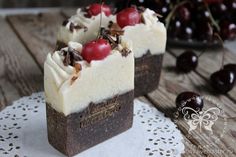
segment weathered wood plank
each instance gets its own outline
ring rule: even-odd
[[[217,49],[213,50],[208,50],[204,53],[203,53],[199,59],[199,64],[196,70],[196,72],[204,78],[204,79],[209,80],[211,74],[216,71],[220,69],[221,68],[222,60],[222,56],[224,51],[225,53],[225,64],[230,63],[235,63],[236,65],[236,55],[228,50],[226,49]],[[235,88],[226,95],[236,102],[236,88]],[[181,54],[184,50],[182,49],[169,49],[169,50],[173,55],[177,56]],[[198,51],[194,51],[198,54],[202,53],[199,51]],[[212,92],[214,92],[213,89]]]
[[[205,155],[200,153],[200,151],[197,147],[197,146],[192,143],[191,142],[190,140],[183,135],[184,140],[183,142],[185,146],[185,152],[180,156],[185,157],[204,157]],[[147,98],[143,97],[141,97],[137,98],[141,101],[151,105],[153,105]]]
[[[4,108],[5,106],[10,104],[13,101],[19,98],[19,97],[32,94],[34,92],[39,91],[43,89],[42,78],[42,73],[37,65],[26,49],[10,27],[4,19],[0,17],[0,27],[1,25],[0,34],[0,42],[1,40],[0,49],[0,110]]]
[[[56,38],[57,33],[59,25],[61,24],[64,19],[64,18],[59,12],[57,13],[44,13],[36,15],[31,14],[25,15],[16,15],[8,16],[7,18],[21,39],[32,54],[32,55],[43,70],[43,64],[45,60],[47,53],[51,52],[55,48]]]
[[[148,98],[152,103],[156,105],[156,107],[170,117],[173,117],[173,113],[175,110],[175,99],[178,93],[188,90],[198,92],[204,95],[209,95],[209,89],[212,88],[208,86],[206,81],[194,72],[187,75],[185,74],[177,74],[174,69],[175,63],[175,58],[166,52],[164,59],[164,66],[163,73],[159,89],[149,94],[148,93]],[[232,135],[230,131],[236,131],[236,126],[234,126],[235,120],[232,119],[230,124],[226,125],[229,127],[223,138],[219,142],[215,143],[213,137],[206,132],[199,133],[199,131],[193,131],[194,137],[189,140],[200,148],[201,148],[203,153],[210,156],[218,157],[223,156],[227,153],[227,156],[235,156],[236,148],[234,147],[234,143],[232,139]],[[236,113],[235,108],[236,104],[229,99],[225,96],[215,97],[217,96],[212,96],[214,99],[223,104],[223,108],[228,117],[235,117]],[[188,126],[186,122],[182,118],[176,122],[181,131],[186,135],[188,135]],[[219,125],[214,125],[215,135],[220,136],[223,125],[223,118],[218,118]],[[205,108],[214,107],[210,104],[205,104]],[[233,139],[235,140],[235,136]]]
[[[71,17],[71,16],[76,14],[77,8],[63,8],[61,11],[63,15],[67,18]]]

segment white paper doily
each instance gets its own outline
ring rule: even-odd
[[[176,126],[170,119],[165,117],[163,114],[153,107],[137,100],[134,100],[134,118],[133,127],[127,131],[81,153],[75,157],[152,157],[179,157],[184,151],[183,137],[180,132],[176,127]],[[42,92],[30,95],[29,97],[24,97],[13,103],[13,105],[8,107],[1,112],[0,113],[0,157],[63,157],[63,155],[49,145],[47,138],[46,118],[44,95]]]

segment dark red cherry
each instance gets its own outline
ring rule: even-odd
[[[232,22],[226,21],[221,21],[220,23],[221,31],[220,33],[222,38],[225,40],[226,39],[233,40],[236,36],[236,24]]]
[[[201,111],[204,105],[204,102],[202,97],[198,94],[190,91],[185,91],[187,92],[180,93],[177,97],[175,101],[177,109],[181,114],[184,107],[188,107],[196,111]],[[191,112],[191,109],[189,112],[190,114],[194,112]]]
[[[179,72],[183,72],[187,73],[195,69],[196,69],[196,68],[198,64],[198,57],[193,51],[189,50],[186,51],[179,56],[177,57],[176,66],[177,70],[181,71]]]
[[[107,40],[103,39],[99,39],[97,40],[96,40],[89,42],[84,45],[82,50],[81,55],[83,58],[85,60],[90,63],[93,60],[101,60],[107,57],[111,51],[111,46],[108,42]]]
[[[211,7],[211,12],[215,18],[219,18],[223,16],[227,13],[227,6],[223,3],[216,3],[215,5],[214,3]]]
[[[232,12],[236,11],[236,0],[225,0],[225,2],[224,2],[230,11],[228,12]]]
[[[107,16],[111,15],[111,8],[107,5],[103,4],[103,5],[97,3],[93,3],[95,4],[92,4],[89,6],[88,13],[90,16],[95,16],[101,13],[101,9],[105,14]]]
[[[121,11],[117,14],[117,21],[118,25],[122,28],[126,26],[132,26],[136,24],[140,23],[141,19],[141,16],[137,9],[134,7],[129,7],[131,8],[127,8]]]
[[[190,20],[191,16],[190,12],[188,8],[184,6],[182,6],[177,9],[177,13],[179,17],[179,18],[182,22],[186,22]]]
[[[178,36],[179,36],[181,32],[181,28],[182,24],[180,20],[176,19],[175,19],[171,21],[168,29],[168,36],[172,38],[178,38]]]
[[[194,34],[193,29],[191,26],[183,26],[180,35],[179,33],[179,38],[186,40],[192,40],[193,34]]]
[[[231,64],[233,63],[224,65],[223,69],[229,70],[235,73],[236,76],[236,64]]]
[[[211,84],[214,89],[219,93],[224,94],[228,93],[234,86],[235,82],[235,73],[230,70],[225,69],[221,69],[223,70],[220,70],[212,74],[210,77]]]
[[[222,3],[224,1],[222,0],[204,0],[206,3],[211,4],[218,3]]]
[[[197,14],[196,12],[195,17],[199,25],[199,22],[205,21],[206,22],[210,22],[211,21],[210,18],[210,13],[204,6],[203,8],[197,9]]]
[[[197,24],[197,30],[198,30],[196,34],[196,37],[201,41],[211,41],[213,37],[213,29],[212,25],[208,22],[204,21],[200,22]]]

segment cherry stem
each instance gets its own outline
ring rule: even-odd
[[[186,0],[181,2],[177,5],[175,5],[171,12],[168,14],[165,20],[166,25],[166,29],[168,29],[171,19],[174,15],[174,14],[179,7],[187,3],[191,3],[190,2],[189,0]]]
[[[199,59],[206,51],[206,49],[204,49],[198,56]]]
[[[102,23],[102,19],[103,9],[104,2],[105,1],[101,0],[100,4],[101,2],[101,8],[100,19],[99,28],[97,36],[97,40],[98,40],[100,36],[100,32]]]
[[[212,15],[212,14],[207,3],[204,1],[204,4],[209,14],[209,17],[212,23],[216,28],[219,32],[220,30],[220,28],[216,21]]]
[[[225,51],[222,38],[220,36],[218,33],[214,33],[214,34],[218,39],[219,40],[221,45],[223,49],[222,59],[221,64],[221,69],[223,69],[224,65],[225,55]]]

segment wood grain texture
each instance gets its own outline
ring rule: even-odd
[[[71,17],[71,16],[76,14],[77,8],[63,8],[61,11],[63,15],[67,18]]]
[[[32,54],[32,55],[40,66],[42,70],[43,68],[43,64],[48,53],[53,51],[55,47],[57,34],[59,25],[61,24],[64,19],[64,17],[59,13],[43,13],[41,14],[35,15],[31,14],[27,15],[16,15],[8,16],[7,18],[12,26],[14,28],[18,35]]]
[[[225,64],[232,63],[236,64],[236,55],[225,48],[225,49],[206,50],[206,52],[202,54],[200,58],[199,59],[199,64],[196,70],[197,73],[201,76],[208,81],[210,77],[210,76],[213,72],[217,71],[221,68],[222,62],[222,56],[224,52],[225,54],[225,60],[224,62]],[[236,88],[232,88],[234,89],[228,93],[227,96],[235,102],[236,102]],[[169,49],[170,52],[175,56],[177,56],[181,54],[184,50],[182,49]],[[198,50],[194,51],[198,54],[203,53],[200,51],[196,51]],[[213,89],[212,92],[214,92]]]
[[[193,131],[193,136],[189,140],[200,149],[204,152],[205,155],[217,157],[224,156],[235,156],[236,149],[234,146],[234,142],[235,138],[232,138],[231,132],[236,129],[236,126],[234,126],[235,120],[228,117],[235,117],[236,110],[235,109],[236,104],[231,101],[230,99],[225,96],[217,96],[211,95],[211,90],[206,81],[200,77],[200,76],[193,72],[188,74],[177,74],[174,68],[175,66],[175,59],[171,54],[166,53],[164,59],[164,65],[162,77],[160,84],[159,89],[152,93],[148,94],[148,98],[157,108],[163,112],[168,116],[173,118],[173,114],[175,111],[175,101],[176,97],[180,92],[187,91],[194,91],[202,94],[203,95],[210,95],[219,102],[222,102],[224,111],[226,115],[230,120],[229,124],[227,125],[226,132],[221,140],[215,143],[213,136],[209,136],[209,133],[205,131],[201,133],[198,131]],[[224,122],[222,118],[219,118],[217,125],[214,125],[214,137],[219,137],[223,130],[223,124]],[[179,128],[187,137],[188,135],[188,126],[185,120],[180,119],[176,122]],[[205,108],[216,107],[211,104],[205,103]]]
[[[34,58],[42,70],[43,68],[43,63],[47,53],[53,50],[55,46],[57,28],[64,18],[75,14],[75,9],[62,10],[64,16],[59,13],[48,13],[36,15],[20,15],[8,16],[7,19],[17,34],[15,34],[6,22],[2,19],[0,19],[1,28],[0,31],[0,35],[2,43],[0,47],[0,106],[4,106],[13,100],[24,95],[28,95],[35,91],[42,90],[42,73],[36,64],[33,59]],[[236,138],[236,126],[234,125],[236,121],[236,88],[227,95],[216,95],[207,80],[212,72],[218,70],[220,66],[222,51],[212,50],[203,54],[199,61],[199,65],[196,71],[186,74],[182,74],[176,73],[174,68],[176,59],[174,56],[180,55],[181,49],[170,49],[171,54],[167,53],[165,54],[163,71],[159,89],[147,95],[146,99],[143,97],[139,98],[143,101],[154,104],[158,109],[166,114],[166,116],[173,118],[173,113],[175,110],[175,97],[181,92],[188,90],[194,91],[206,95],[211,95],[214,99],[223,104],[223,108],[226,114],[228,123],[226,132],[221,140],[217,142],[206,132],[199,133],[199,131],[194,131],[194,136],[188,136],[188,125],[183,119],[179,119],[176,124],[181,131],[186,137],[184,142],[186,147],[184,157],[214,156],[215,157],[227,156],[231,157],[236,156],[236,149],[234,145]],[[219,118],[217,125],[214,125],[214,136],[220,136],[224,122],[222,118]],[[227,51],[226,54],[226,63],[235,63],[236,59],[235,55]],[[205,104],[205,108],[213,107],[213,104]],[[27,50],[29,50],[33,58],[28,54]],[[23,44],[21,42],[18,37],[22,40]]]
[[[4,108],[6,105],[10,105],[11,101],[18,99],[18,98],[26,95],[30,95],[34,92],[40,91],[43,89],[42,82],[43,78],[42,73],[37,65],[26,49],[10,27],[4,19],[0,17],[0,27],[1,25],[0,34],[0,38],[1,42],[0,47],[0,110]]]

